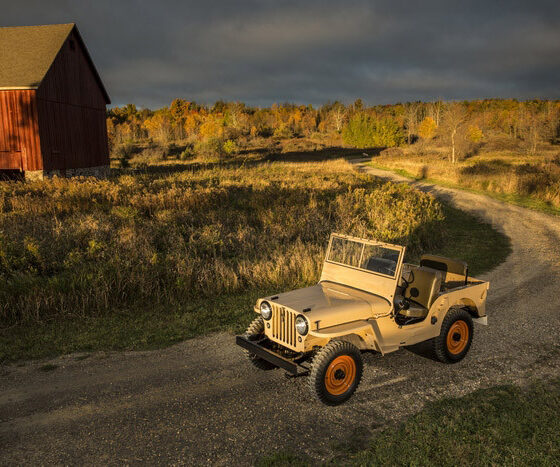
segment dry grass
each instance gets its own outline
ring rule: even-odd
[[[408,244],[412,254],[434,247],[440,240],[438,225],[444,220],[441,206],[432,197],[402,185],[382,184],[366,175],[356,173],[346,161],[338,160],[312,163],[266,163],[253,166],[223,165],[165,172],[126,174],[102,181],[87,179],[58,179],[36,183],[5,182],[0,184],[0,321],[3,327],[26,322],[41,322],[54,317],[96,316],[119,309],[145,309],[165,305],[169,307],[196,298],[268,288],[283,289],[305,285],[317,280],[327,239],[332,230]]]
[[[501,150],[489,150],[454,164],[450,163],[443,153],[436,148],[426,151],[424,155],[416,155],[413,148],[407,148],[404,156],[383,155],[372,159],[375,165],[395,170],[400,170],[419,178],[427,178],[442,181],[467,188],[502,195],[510,195],[529,198],[546,204],[556,209],[560,208],[560,155],[556,147],[544,148],[539,156],[531,156],[513,151]]]

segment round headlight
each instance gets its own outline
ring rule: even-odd
[[[269,303],[265,301],[263,301],[260,306],[260,310],[262,318],[268,321],[271,317],[272,313],[271,307]]]
[[[304,316],[300,315],[296,318],[295,324],[296,328],[296,329],[299,334],[303,336],[307,334],[308,330],[308,324],[307,320]]]

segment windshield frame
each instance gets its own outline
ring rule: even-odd
[[[393,280],[397,279],[399,272],[399,265],[402,264],[404,253],[404,247],[398,245],[394,245],[382,242],[338,234],[331,234],[325,258],[325,262],[330,263],[379,276]],[[353,266],[348,264],[342,263],[329,259],[330,257],[334,239],[338,239],[355,242],[362,245],[360,257],[358,264],[362,264],[364,251],[366,245],[378,246],[395,251],[399,254],[398,259],[395,265],[395,270],[394,275],[385,274],[381,272],[374,271],[357,266]]]

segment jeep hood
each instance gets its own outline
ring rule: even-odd
[[[323,328],[358,320],[371,319],[377,314],[390,312],[391,304],[385,299],[376,295],[331,282],[323,281],[317,285],[280,294],[264,299],[272,303],[285,307],[302,314],[308,319],[311,329]]]

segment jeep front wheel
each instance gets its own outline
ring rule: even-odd
[[[345,341],[331,341],[317,353],[313,360],[309,382],[310,389],[318,398],[322,402],[327,405],[338,405],[348,400],[353,394],[358,386],[362,376],[363,368],[363,362],[360,350],[350,343]]]
[[[264,335],[264,322],[263,318],[259,316],[252,321],[245,333],[245,337],[250,338],[248,339],[254,338],[252,339],[258,338]],[[261,370],[271,370],[277,368],[276,366],[269,362],[253,354],[248,351],[246,351],[249,360],[253,366]]]
[[[471,316],[469,312],[462,308],[451,308],[447,313],[443,321],[440,333],[433,341],[433,349],[436,356],[439,360],[445,363],[455,363],[463,359],[469,351],[472,342],[473,334],[473,324]]]

